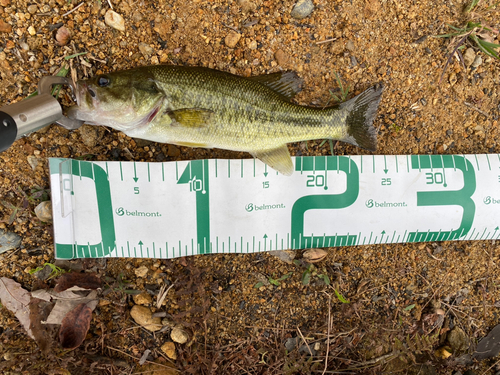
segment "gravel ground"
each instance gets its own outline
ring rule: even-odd
[[[70,352],[56,346],[44,356],[7,309],[0,309],[0,367],[5,374],[71,374],[88,373],[297,374],[322,373],[327,361],[327,373],[397,373],[422,374],[497,373],[496,358],[480,361],[470,359],[478,342],[497,324],[500,299],[498,268],[500,250],[495,241],[466,241],[329,248],[306,286],[303,281],[305,262],[286,263],[271,254],[199,256],[172,260],[136,259],[85,260],[62,265],[99,273],[114,292],[102,295],[84,344]],[[293,68],[304,81],[304,89],[295,99],[299,104],[323,106],[331,99],[329,91],[340,94],[335,73],[350,87],[350,97],[381,81],[386,87],[375,124],[379,131],[379,154],[454,154],[499,153],[500,61],[475,50],[467,53],[465,70],[455,56],[442,74],[452,47],[450,39],[432,37],[450,31],[447,25],[463,26],[469,18],[499,30],[498,8],[486,9],[493,1],[482,1],[473,13],[464,14],[465,2],[369,0],[316,0],[311,14],[302,19],[292,18],[293,1],[238,0],[96,1],[73,2],[64,0],[0,0],[0,104],[17,102],[36,90],[38,79],[67,67],[73,77],[83,78],[115,70],[160,63],[205,66],[249,77]],[[13,278],[29,290],[47,286],[29,271],[54,260],[52,226],[39,220],[33,211],[50,190],[47,157],[68,157],[98,160],[172,161],[208,158],[248,158],[246,153],[179,147],[132,139],[108,128],[86,126],[71,132],[54,124],[20,140],[0,155],[0,228],[23,238],[19,248],[0,254],[1,276]],[[142,305],[161,316],[163,329],[154,333],[137,323],[129,313],[134,305]],[[328,155],[332,151],[321,140],[289,145],[292,155]],[[339,142],[333,151],[338,155],[368,154],[364,151]],[[105,16],[110,7],[124,19],[112,28]],[[172,287],[160,308],[156,303],[161,286]],[[174,329],[187,342],[171,344]],[[290,274],[276,286],[268,281]],[[142,367],[138,362],[148,348],[147,361]],[[62,102],[70,105],[70,97],[64,93]],[[329,275],[330,285],[317,275]]]

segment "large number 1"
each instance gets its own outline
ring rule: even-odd
[[[177,182],[177,184],[189,184],[190,191],[196,193],[196,211],[197,233],[197,239],[198,253],[203,254],[210,253],[210,225],[209,202],[209,191],[208,160],[193,160],[195,161],[190,161]]]

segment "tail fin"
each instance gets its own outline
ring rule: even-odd
[[[381,99],[381,95],[384,88],[382,84],[377,84],[350,100],[340,105],[340,108],[346,108],[349,112],[346,119],[347,131],[348,136],[342,140],[370,151],[375,151],[377,147],[376,129],[372,126]]]

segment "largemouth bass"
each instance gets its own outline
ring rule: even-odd
[[[128,136],[152,141],[193,147],[216,148],[248,152],[284,175],[291,175],[294,169],[286,143],[318,139],[329,139],[340,140],[372,151],[376,150],[376,131],[372,125],[383,90],[383,85],[373,86],[347,102],[326,108],[307,107],[294,104],[291,100],[300,89],[300,80],[294,72],[282,72],[248,78],[206,68],[160,65],[139,68],[96,76],[91,79],[77,82],[77,106],[71,108],[68,115],[89,124],[109,126],[123,132]]]

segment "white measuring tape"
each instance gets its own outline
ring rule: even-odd
[[[50,164],[56,257],[60,259],[99,257],[128,257],[167,258],[210,253],[246,253],[287,249],[430,241],[500,239],[500,154],[478,155],[317,156],[293,158],[296,172],[290,177],[281,175],[257,160],[201,160],[158,163],[136,162],[95,162],[51,158]]]

